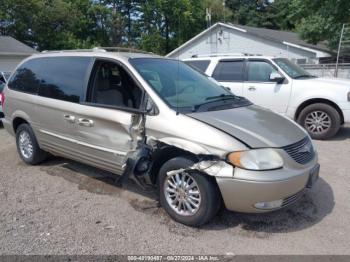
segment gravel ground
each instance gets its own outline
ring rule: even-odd
[[[159,206],[151,193],[145,193],[132,184],[127,185],[127,190],[114,186],[111,174],[74,162],[63,159],[53,158],[39,166],[27,166],[19,158],[16,152],[14,140],[4,129],[0,129],[0,254],[191,254],[350,254],[349,246],[350,240],[350,182],[350,127],[342,129],[335,139],[328,141],[316,141],[321,167],[321,176],[314,188],[306,193],[298,203],[284,210],[262,215],[239,214],[223,210],[211,223],[199,229],[190,228],[172,221]]]

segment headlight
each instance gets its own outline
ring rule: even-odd
[[[231,153],[227,156],[227,161],[233,165],[244,169],[255,170],[268,170],[281,168],[283,165],[283,160],[279,154],[273,149],[267,148],[269,149],[259,149],[244,151],[239,151]]]

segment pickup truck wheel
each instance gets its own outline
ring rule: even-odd
[[[304,108],[301,112],[297,120],[297,122],[305,128],[313,139],[317,139],[322,140],[330,138],[335,135],[338,131],[340,127],[341,119],[340,121],[340,116],[337,110],[333,107],[327,104],[319,103],[315,103],[317,104],[312,104]]]
[[[22,124],[17,128],[16,133],[16,140],[17,150],[22,160],[26,163],[31,165],[35,165],[38,164],[46,159],[48,155],[48,153],[40,149],[33,131],[29,124]]]
[[[169,215],[177,222],[190,226],[200,226],[206,223],[216,215],[221,205],[221,199],[219,190],[212,177],[195,170],[185,171],[173,174],[166,174],[170,171],[177,170],[191,166],[195,163],[193,161],[182,157],[178,157],[168,161],[161,167],[158,178],[158,182],[160,199],[160,203]]]

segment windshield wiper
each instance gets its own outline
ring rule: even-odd
[[[235,99],[238,106],[239,103],[240,107],[242,104],[247,104],[245,105],[251,104],[248,100],[243,97],[238,96],[234,95],[226,94],[222,94],[222,95],[210,97],[207,97],[206,100],[211,100],[200,104],[199,104],[192,106],[192,112],[194,112],[198,111],[200,107],[226,100],[233,99]],[[227,104],[226,101],[225,104]]]
[[[313,78],[317,76],[309,75],[303,74],[305,75],[299,75],[293,78],[295,79],[304,78],[304,77]]]
[[[236,98],[236,96],[231,94],[220,94],[222,95],[208,97],[204,100],[211,100],[220,99],[225,98],[223,99],[230,98]]]

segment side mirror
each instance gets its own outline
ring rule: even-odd
[[[269,77],[269,79],[271,82],[275,82],[279,84],[283,83],[285,79],[285,77],[284,77],[280,74],[277,72],[272,72]]]
[[[146,108],[145,108],[147,113],[150,115],[156,115],[158,114],[158,110],[154,103],[150,97],[147,97],[147,99]]]

